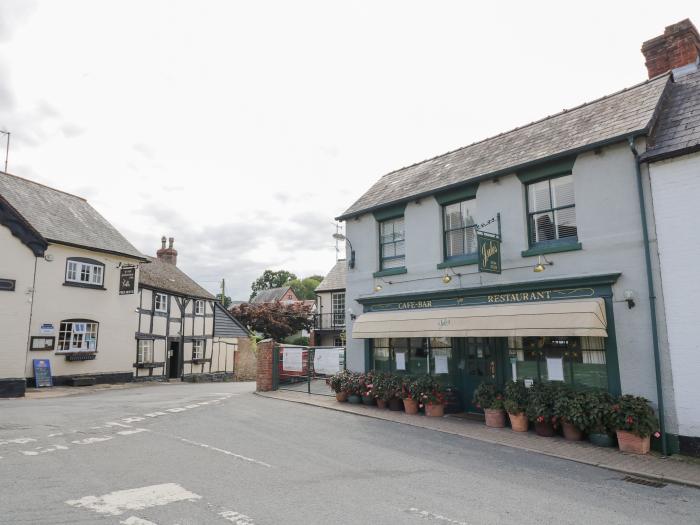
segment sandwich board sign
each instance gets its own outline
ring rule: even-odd
[[[51,368],[50,361],[47,359],[33,359],[33,366],[35,382],[35,386],[38,388],[45,387],[49,387],[53,386]]]

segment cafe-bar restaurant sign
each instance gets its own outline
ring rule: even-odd
[[[500,238],[485,235],[479,231],[477,236],[478,258],[478,268],[480,272],[501,274],[501,245]]]

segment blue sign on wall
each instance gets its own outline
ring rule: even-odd
[[[49,387],[53,386],[51,368],[50,361],[47,359],[34,359],[33,364],[35,383],[36,388],[44,387]]]

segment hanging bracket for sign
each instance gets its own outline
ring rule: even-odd
[[[480,272],[500,274],[502,270],[501,259],[501,232],[500,213],[498,213],[494,219],[491,219],[485,223],[477,226],[477,240],[478,262],[478,268]],[[487,225],[497,221],[498,232],[496,233],[486,231],[481,229]]]

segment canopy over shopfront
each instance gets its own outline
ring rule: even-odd
[[[398,310],[363,313],[355,320],[352,332],[352,338],[451,337],[567,336],[607,337],[607,324],[604,299],[600,298],[553,301],[535,303]]]

